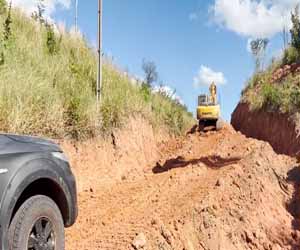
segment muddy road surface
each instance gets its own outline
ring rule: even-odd
[[[134,161],[135,156],[131,154],[126,167],[128,169],[117,178],[113,178],[117,165],[112,166],[110,161],[103,159],[101,167],[97,167],[97,157],[90,159],[84,158],[81,165],[75,164],[74,171],[78,181],[79,190],[79,217],[76,225],[67,231],[67,250],[87,249],[120,250],[134,249],[163,250],[176,249],[180,250],[261,249],[271,250],[286,249],[298,249],[300,240],[299,225],[300,206],[298,204],[300,172],[296,162],[293,158],[276,154],[268,143],[252,139],[248,139],[227,125],[222,131],[203,134],[197,132],[191,133],[180,139],[171,139],[156,146],[156,157],[131,171],[130,162]],[[123,157],[122,144],[115,148],[115,164],[118,164],[118,157]],[[76,150],[77,154],[84,154],[84,148]],[[136,152],[136,160],[140,155],[146,152]]]

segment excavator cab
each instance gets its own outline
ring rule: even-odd
[[[221,117],[221,113],[220,111],[221,109],[217,99],[217,91],[216,84],[212,83],[209,89],[210,89],[210,95],[203,94],[198,96],[197,118],[199,123],[199,130],[201,131],[214,130],[220,130],[222,127],[221,120],[220,115]]]

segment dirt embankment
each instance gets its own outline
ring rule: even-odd
[[[293,158],[276,154],[268,143],[250,139],[232,129],[229,125],[223,131],[204,134],[194,133],[178,139],[155,136],[150,126],[141,119],[129,123],[126,133],[122,132],[114,134],[114,145],[93,141],[78,145],[72,145],[66,141],[63,146],[70,154],[79,188],[79,217],[76,225],[67,231],[67,250],[83,249],[124,250],[130,249],[147,250],[232,250],[250,249],[255,250],[296,250],[300,243],[299,220],[300,213],[299,198],[300,171]]]
[[[267,112],[263,110],[255,111],[250,111],[248,104],[244,103],[240,103],[237,107],[233,113],[231,122],[234,128],[238,131],[240,131],[247,136],[250,137],[269,142],[277,153],[290,155],[293,156],[300,156],[300,132],[295,123],[294,120],[287,115],[285,115],[273,112]]]

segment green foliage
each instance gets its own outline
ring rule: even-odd
[[[281,67],[297,63],[295,66],[300,63],[300,29],[299,6],[297,6],[291,16],[291,20],[293,25],[291,31],[291,46],[285,50],[281,60],[274,60],[270,66],[263,72],[254,75],[250,80],[242,93],[242,100],[250,104],[250,108],[255,109],[259,109],[264,108],[268,110],[275,111],[283,113],[292,114],[299,112],[300,106],[300,88],[299,84],[300,80],[300,76],[299,72],[294,70],[287,75],[282,75],[285,69],[281,68],[281,71],[276,71]],[[280,83],[274,80],[273,76],[277,76],[274,78],[277,79],[279,74]]]
[[[0,66],[4,65],[5,61],[5,56],[3,51],[1,51],[0,54]]]
[[[12,22],[11,11],[11,4],[10,4],[7,17],[6,18],[4,22],[4,26],[3,37],[4,46],[6,46],[11,36],[11,26]]]
[[[284,81],[279,84],[277,83],[272,83],[271,76],[273,71],[271,66],[268,71],[266,71],[263,73],[254,75],[243,92],[242,93],[242,100],[250,104],[250,109],[259,109],[264,108],[268,110],[274,111],[278,111],[282,113],[287,113],[292,114],[299,111],[300,105],[300,88],[298,84],[299,80],[299,75],[290,75],[285,78]]]
[[[46,22],[44,18],[45,8],[44,0],[38,0],[37,9],[38,10],[32,13],[32,18],[36,21],[37,21],[41,24],[45,24]]]
[[[300,107],[300,90],[299,86],[287,82],[281,89],[281,93],[282,103],[280,108],[281,112],[285,113],[289,113],[292,114],[298,112]]]
[[[155,119],[160,120],[161,120],[166,124],[169,129],[171,133],[177,134],[177,135],[182,133],[182,131],[185,131],[188,127],[192,125],[191,120],[192,114],[188,113],[183,106],[177,104],[174,101],[170,102],[170,100],[166,97],[159,94],[157,94],[152,97],[154,98],[151,105],[153,113],[155,114]]]
[[[298,4],[295,8],[294,12],[291,13],[292,29],[290,30],[291,36],[291,43],[292,47],[297,48],[295,49],[300,50],[300,27],[299,10],[299,6]]]
[[[293,63],[299,63],[300,59],[300,50],[299,50],[294,47],[291,47],[287,48],[284,52],[284,54],[282,60],[282,65],[289,65]]]
[[[11,3],[10,3],[7,16],[4,21],[3,26],[3,30],[2,35],[0,38],[0,66],[4,65],[5,61],[5,53],[10,43],[10,39],[12,34],[11,31],[12,18],[11,17]],[[4,5],[0,0],[0,14],[6,12],[6,5],[4,0]],[[3,11],[5,12],[1,12],[1,10]],[[5,11],[4,9],[5,7]]]
[[[298,110],[299,110],[300,106],[300,88],[295,86],[292,89],[290,96],[291,96],[291,102],[294,107]]]
[[[132,84],[129,78],[110,64],[106,63],[103,68],[103,86],[102,101],[98,111],[96,104],[96,59],[94,51],[90,50],[85,41],[77,35],[62,32],[60,38],[44,25],[36,25],[35,21],[27,18],[14,9],[10,15],[13,21],[10,25],[10,31],[13,35],[12,45],[5,49],[5,62],[0,68],[0,130],[5,132],[41,135],[61,138],[66,136],[78,139],[111,132],[114,128],[124,126],[130,117],[137,115],[144,117],[153,127],[166,129],[172,133],[182,133],[194,123],[193,117],[173,101],[160,95],[152,93],[150,88]],[[0,15],[0,23],[4,23],[6,16]],[[4,34],[4,26],[0,26],[0,34]]]
[[[280,108],[281,102],[281,95],[279,89],[279,88],[274,85],[268,84],[264,84],[262,88],[263,104],[264,107],[270,108],[276,110],[277,110]]]
[[[148,103],[151,99],[151,86],[149,86],[149,84],[143,82],[141,86],[141,93],[145,101],[146,102]]]
[[[6,13],[7,6],[6,1],[7,0],[0,0],[0,15],[1,15],[5,13]]]
[[[300,61],[300,27],[299,10],[299,6],[298,4],[295,8],[294,12],[291,13],[291,15],[292,29],[290,30],[291,36],[291,45],[290,47],[285,49],[284,54],[282,60],[282,65],[292,64],[295,63],[299,63]]]
[[[46,42],[47,50],[50,55],[52,55],[56,54],[59,50],[59,43],[56,37],[53,29],[53,25],[49,24],[50,23],[45,23],[46,31]]]

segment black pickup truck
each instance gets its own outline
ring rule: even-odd
[[[4,134],[0,134],[0,250],[63,250],[65,242],[64,235],[64,228],[72,226],[75,222],[77,215],[77,200],[75,179],[71,171],[68,160],[59,146],[52,142],[47,140],[37,138]]]

